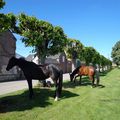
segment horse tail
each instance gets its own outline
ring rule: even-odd
[[[59,95],[61,95],[62,90],[63,78],[63,71],[61,69],[59,77],[59,86],[58,84],[59,88],[58,87],[59,90]]]
[[[99,71],[95,69],[95,73],[97,81],[96,85],[98,86],[100,81],[100,78]]]

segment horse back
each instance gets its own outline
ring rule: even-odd
[[[79,70],[79,73],[77,74],[82,75],[87,75],[91,76],[94,75],[95,72],[94,67],[90,66],[81,66]]]

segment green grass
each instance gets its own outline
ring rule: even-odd
[[[120,69],[113,69],[113,70],[107,73],[102,74],[100,83],[101,85],[100,87],[92,88],[91,87],[88,82],[87,84],[87,78],[84,78],[84,83],[80,86],[69,82],[65,82],[62,94],[62,98],[57,102],[55,102],[53,98],[54,92],[54,88],[47,89],[39,88],[34,88],[34,92],[35,94],[34,99],[30,100],[28,98],[28,90],[25,90],[19,91],[9,94],[2,96],[0,96],[0,120],[119,120],[120,118]]]

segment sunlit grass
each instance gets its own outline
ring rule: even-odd
[[[10,94],[0,96],[0,120],[119,120],[120,118],[120,69],[115,69],[101,76],[101,83],[100,81],[101,86],[95,88],[91,88],[91,86],[88,82],[87,78],[82,79],[82,86],[78,85],[78,81],[75,86],[74,84],[69,82],[65,82],[63,86],[63,90],[61,99],[57,102],[55,102],[53,97],[54,95],[54,87],[49,89],[47,88],[34,88],[34,92],[35,94],[33,99],[29,101],[28,94],[28,90],[24,90],[15,92]]]

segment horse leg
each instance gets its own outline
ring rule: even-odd
[[[59,81],[58,85],[59,89],[58,88],[59,92],[59,96],[61,96],[62,89],[63,79],[63,72],[61,70],[59,77]]]
[[[32,79],[27,79],[29,90],[29,98],[31,99],[33,97],[33,93],[32,84]]]
[[[97,86],[99,86],[99,81],[101,80],[97,79],[96,87]]]
[[[81,80],[82,76],[80,74],[80,81],[79,82],[81,86]]]
[[[74,79],[74,84],[76,82],[76,78],[80,75],[76,75]]]
[[[55,97],[54,95],[55,101],[57,101],[61,94],[62,90],[63,76],[63,72],[61,70],[56,78],[56,75],[54,73],[50,76],[51,78],[54,82],[56,88],[55,93]]]
[[[76,75],[73,81],[75,84],[76,82]]]
[[[94,87],[94,83],[95,79],[94,76],[91,76],[92,80],[92,87]]]
[[[43,87],[46,87],[47,85],[46,80],[43,80],[42,83],[43,83]]]
[[[96,71],[96,80],[97,78],[96,86],[99,86],[100,76],[99,78],[99,73],[100,72]]]
[[[59,79],[55,81],[55,88],[56,86],[55,95],[55,101],[58,101],[59,95]]]
[[[95,81],[94,76],[89,76],[89,78],[92,82],[91,85],[93,88],[94,84],[94,79]]]
[[[60,74],[59,78],[55,81],[56,90],[55,93],[55,101],[59,101],[58,100],[60,97],[62,90],[63,77],[63,74]]]

